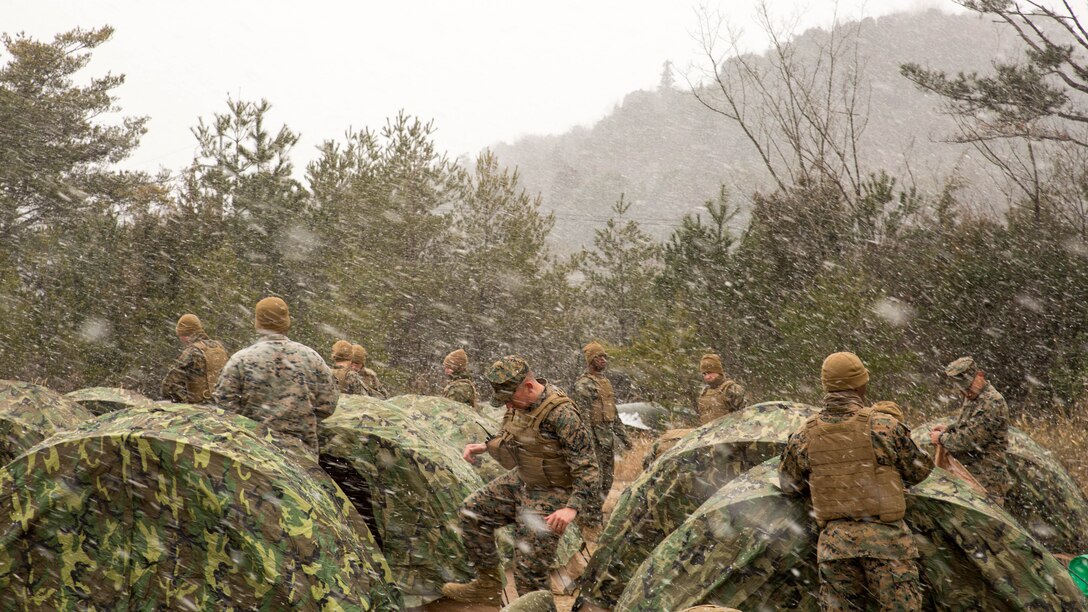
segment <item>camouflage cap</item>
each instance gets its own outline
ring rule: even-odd
[[[530,372],[529,364],[521,357],[510,355],[495,361],[487,370],[485,377],[492,386],[494,393],[492,405],[500,405],[506,403],[511,399],[518,386],[523,382]]]
[[[972,357],[966,356],[955,360],[947,365],[945,369],[945,374],[950,377],[954,378],[965,377],[972,377],[978,369]]]

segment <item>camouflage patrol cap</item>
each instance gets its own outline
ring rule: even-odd
[[[955,360],[947,365],[945,369],[945,374],[950,377],[955,378],[968,378],[973,377],[977,370],[976,364],[971,356],[966,356]]]
[[[494,393],[492,405],[500,405],[510,401],[519,385],[523,382],[530,372],[529,364],[521,357],[510,355],[495,361],[487,370],[485,377],[492,386]]]
[[[353,352],[351,342],[343,340],[337,340],[332,347],[332,359],[335,361],[351,361]]]

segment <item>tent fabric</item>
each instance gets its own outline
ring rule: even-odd
[[[1088,503],[1081,489],[1051,452],[1041,446],[1022,430],[1010,426],[1007,462],[1011,482],[1005,498],[1005,508],[1019,523],[1053,552],[1078,554],[1088,550]],[[918,445],[929,452],[934,452],[928,433],[936,424],[950,424],[952,419],[938,419],[915,428],[911,434]]]
[[[305,609],[350,610],[397,609],[402,605],[389,568],[365,525],[346,497],[299,445],[273,435],[255,421],[210,407],[169,404],[110,413],[40,443],[0,471],[0,515],[12,518],[0,525],[0,601],[19,609]]]
[[[74,402],[45,387],[21,381],[0,380],[0,465],[7,464],[25,451],[59,431],[70,429],[94,417],[91,413]]]
[[[749,469],[781,453],[791,433],[819,410],[815,407],[791,402],[765,402],[727,415],[692,431],[682,438],[623,491],[602,534],[598,547],[580,581],[583,595],[597,605],[611,608],[637,567],[666,536],[683,523],[685,519],[724,485]]]
[[[727,484],[654,549],[653,553],[638,567],[614,608],[626,611],[681,609],[687,606],[710,604],[745,609],[776,609],[817,610],[816,528],[802,499],[786,497],[777,487],[778,458],[774,458]],[[1075,587],[1062,565],[1009,515],[981,499],[964,483],[940,469],[908,493],[907,521],[916,537],[922,557],[920,567],[925,593],[924,610],[1085,610],[1085,599]]]
[[[419,395],[402,395],[385,400],[396,406],[412,410],[420,414],[432,431],[457,448],[459,456],[467,444],[485,441],[488,434],[497,434],[501,426],[501,418],[497,421],[476,411],[467,405],[443,397]],[[488,455],[481,455],[476,470],[486,483],[506,471]]]
[[[143,407],[153,405],[154,401],[141,394],[128,389],[109,387],[91,387],[67,393],[64,397],[78,404],[95,415],[100,415],[105,413],[132,407]]]

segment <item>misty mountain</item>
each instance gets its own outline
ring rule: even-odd
[[[752,144],[735,124],[704,107],[684,85],[631,92],[606,116],[591,127],[577,127],[561,135],[531,136],[493,147],[503,164],[520,168],[525,187],[543,195],[545,206],[556,213],[556,242],[563,251],[591,242],[593,228],[601,226],[621,193],[633,204],[628,215],[643,222],[647,230],[663,238],[684,214],[698,210],[724,183],[743,210],[754,191],[771,189],[773,185]],[[914,62],[949,71],[987,71],[996,58],[1019,52],[1019,39],[1001,26],[972,15],[952,15],[933,10],[866,19],[860,23],[859,45],[869,101],[869,120],[859,143],[864,172],[887,171],[900,181],[932,192],[953,174],[966,185],[959,196],[979,206],[1004,208],[1000,180],[970,146],[947,142],[956,131],[953,119],[941,113],[939,99],[920,91],[899,73],[900,64]],[[826,30],[811,29],[794,38],[798,57],[814,57],[830,36]],[[747,221],[743,212],[735,222],[741,226]]]

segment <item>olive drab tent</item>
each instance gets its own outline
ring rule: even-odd
[[[1009,427],[1007,463],[1010,479],[1010,487],[1006,494],[1005,509],[1025,528],[1053,552],[1076,554],[1088,552],[1088,502],[1080,488],[1052,453],[1042,447],[1023,431],[1014,427]],[[929,432],[937,424],[950,424],[952,419],[939,419],[917,427],[911,432],[916,444],[933,454]]]
[[[582,593],[594,601],[610,603],[616,600],[639,565],[663,539],[721,487],[747,470],[782,452],[790,434],[819,410],[811,406],[788,402],[766,402],[726,415],[688,433],[626,488],[621,495],[603,532],[598,547],[580,581]]]
[[[429,429],[457,448],[459,452],[469,443],[482,442],[490,435],[497,433],[501,426],[501,419],[497,421],[478,412],[465,404],[441,397],[420,395],[402,395],[385,400],[394,405],[411,410],[419,414],[426,422]],[[506,472],[501,466],[487,454],[478,457],[477,471],[486,482]]]
[[[382,549],[407,607],[419,606],[441,597],[440,588],[445,581],[468,581],[474,576],[459,533],[458,510],[462,501],[484,483],[454,446],[441,438],[417,412],[372,397],[342,395],[336,413],[321,423],[321,462],[355,502],[359,499],[352,491],[363,491],[371,497],[361,501],[372,514]]]
[[[351,610],[397,609],[402,606],[385,561],[355,508],[301,445],[273,435],[255,421],[210,407],[169,404],[109,413],[73,429],[57,433],[0,470],[0,515],[12,518],[0,524],[0,601],[14,609],[322,609]]]
[[[637,568],[618,601],[598,605],[623,611],[677,610],[702,603],[748,610],[818,610],[816,595],[818,588],[815,545],[817,531],[802,499],[785,496],[777,486],[779,458],[774,458],[725,485],[654,549],[653,553]],[[1003,511],[985,502],[966,484],[940,469],[908,493],[906,521],[913,531],[921,553],[920,572],[924,588],[924,610],[1086,610],[1086,599],[1073,584],[1062,564]]]
[[[78,404],[95,415],[99,415],[109,412],[134,407],[148,406],[154,404],[154,401],[136,392],[127,389],[107,387],[91,387],[67,393],[64,397]]]
[[[70,429],[92,418],[92,414],[74,402],[45,387],[20,381],[0,380],[0,465],[6,464],[25,451],[59,431]]]

